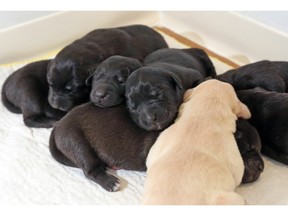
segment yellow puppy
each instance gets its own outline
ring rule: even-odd
[[[232,86],[229,84],[215,80],[209,80],[202,83],[195,88],[187,91],[184,96],[184,101],[179,110],[179,114],[174,124],[162,132],[151,149],[146,162],[147,168],[147,175],[144,187],[142,204],[154,204],[158,205],[165,204],[169,205],[178,204],[197,205],[208,204],[244,204],[244,200],[241,196],[234,192],[235,188],[240,184],[244,171],[244,165],[233,134],[236,129],[236,122],[237,117],[250,118],[251,115],[247,107],[239,101]]]

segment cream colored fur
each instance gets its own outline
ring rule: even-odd
[[[174,124],[162,132],[153,146],[150,151],[146,162],[147,166],[147,176],[145,182],[142,204],[155,204],[159,205],[166,204],[170,205],[179,204],[195,205],[210,204],[244,204],[244,199],[233,190],[241,183],[244,170],[244,165],[233,134],[236,129],[236,122],[237,117],[250,118],[251,115],[247,107],[239,101],[232,86],[229,84],[215,80],[209,80],[202,83],[195,88],[187,91],[184,96],[184,102],[179,109],[179,114]]]

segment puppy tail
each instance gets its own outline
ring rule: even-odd
[[[22,113],[21,109],[13,105],[8,99],[6,95],[6,83],[7,83],[6,81],[3,85],[1,94],[3,106],[4,105],[10,112],[19,114]]]
[[[55,160],[64,165],[72,167],[76,167],[76,165],[60,151],[57,147],[55,140],[55,128],[53,128],[53,129],[50,136],[49,141],[49,149],[52,156]]]
[[[244,198],[235,192],[226,192],[225,191],[218,193],[216,192],[211,198],[210,203],[214,205],[244,205],[245,203],[245,202]]]

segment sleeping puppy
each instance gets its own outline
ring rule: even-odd
[[[244,199],[238,194],[234,192],[235,188],[241,183],[244,171],[244,165],[233,134],[236,129],[236,121],[238,116],[246,119],[250,117],[250,113],[247,107],[239,101],[233,88],[230,84],[225,83],[215,80],[209,80],[202,83],[195,88],[187,91],[184,96],[184,102],[179,109],[179,114],[174,123],[160,134],[155,143],[150,150],[147,159],[147,176],[145,181],[142,204],[164,204],[168,205],[175,204],[197,205],[204,204],[244,204]]]
[[[249,89],[256,87],[260,87],[269,91],[284,92],[288,92],[288,62],[282,61],[272,61],[265,60],[249,64],[236,69],[229,70],[223,74],[217,76],[216,79],[226,82],[230,83],[236,90],[240,90]]]
[[[95,71],[100,63],[107,58],[114,55],[119,55],[136,58],[141,61],[150,53],[158,49],[168,47],[163,37],[153,29],[143,25],[133,25],[115,28],[98,29],[91,32],[67,46],[58,53],[53,61],[49,62],[47,78],[49,85],[49,103],[56,109],[67,111],[75,106],[88,101],[91,87],[85,83],[88,76]]]
[[[256,181],[260,176],[264,169],[264,162],[262,158],[260,153],[261,149],[261,143],[259,135],[257,131],[247,120],[239,119],[236,122],[236,129],[235,138],[242,158],[244,162],[244,174],[242,179],[242,183],[250,183]]]
[[[196,48],[179,49],[173,48],[164,48],[155,51],[147,56],[144,61],[144,65],[149,65],[150,67],[154,63],[158,64],[159,62],[164,63],[169,63],[182,66],[184,67],[191,68],[196,70],[205,77],[209,77],[213,78],[216,76],[216,72],[214,66],[212,62],[204,50]]]
[[[120,186],[118,178],[106,173],[107,167],[119,169],[146,171],[145,163],[146,157],[150,148],[156,139],[159,133],[158,131],[146,131],[136,126],[129,116],[125,103],[123,103],[118,106],[103,109],[95,106],[93,103],[87,103],[76,107],[70,111],[67,115],[58,122],[51,133],[49,144],[51,154],[57,161],[63,164],[76,167],[82,169],[86,177],[97,183],[105,189],[109,191],[117,191]]]
[[[59,163],[69,166],[81,168],[86,176],[90,179],[99,184],[108,191],[117,191],[119,188],[119,181],[116,177],[106,174],[107,167],[121,169],[140,171],[146,171],[146,167],[145,163],[148,152],[156,140],[161,131],[147,131],[138,127],[131,119],[125,104],[105,109],[94,106],[93,103],[87,103],[77,107],[72,110],[63,118],[59,121],[52,131],[50,138],[49,145],[50,151],[52,155]],[[250,147],[255,144],[248,143],[254,139],[246,136],[245,127],[239,125],[239,133],[237,141],[240,149],[245,149],[240,152],[244,153],[243,157],[248,159],[245,155]],[[255,179],[254,172],[250,172],[250,166],[247,170],[247,179]]]
[[[275,160],[283,163],[288,164],[288,93],[280,93],[267,91],[261,88],[253,88],[255,89],[237,91],[237,94],[240,100],[248,106],[252,114],[252,118],[248,121],[257,129],[261,139],[262,145],[261,153]]]
[[[44,128],[48,128],[53,127],[58,120],[65,115],[65,112],[52,108],[48,102],[48,84],[46,79],[47,71],[47,66],[50,60],[43,60],[28,64],[12,73],[6,80],[3,85],[2,90],[2,101],[5,107],[10,111],[14,113],[23,113],[23,117],[25,125],[29,127]]]
[[[181,104],[184,92],[188,89],[194,87],[200,83],[208,76],[215,77],[215,70],[211,61],[200,49],[165,49],[157,51],[147,56],[144,62],[145,66],[133,72],[127,79],[125,90],[126,102],[131,116],[137,125],[146,130],[157,130],[164,129],[172,123],[177,114],[179,105]],[[204,55],[207,63],[211,62],[206,64],[204,60],[200,60]]]
[[[102,62],[91,76],[92,80],[92,89],[90,95],[90,99],[96,106],[103,107],[109,107],[117,105],[123,102],[125,98],[124,94],[126,81],[129,75],[135,70],[141,67],[142,65],[138,59],[116,55],[108,58]],[[86,82],[89,82],[90,78],[89,76]]]

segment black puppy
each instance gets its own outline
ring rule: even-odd
[[[142,65],[138,59],[116,55],[110,57],[105,60],[98,66],[96,70],[92,75],[92,87],[90,95],[90,99],[96,106],[103,107],[109,107],[117,105],[123,102],[125,98],[124,94],[125,90],[125,86],[128,76],[135,70],[141,67]],[[89,82],[90,77],[87,81]]]
[[[216,79],[226,82],[230,83],[236,90],[240,90],[249,89],[256,87],[260,87],[267,90],[271,91],[282,92],[288,92],[288,62],[282,61],[272,61],[264,60],[257,62],[253,63],[243,66],[239,68],[230,70],[220,75],[216,76]]]
[[[272,92],[259,88],[255,88],[253,89],[236,91],[240,100],[247,105],[252,115],[251,119],[249,121],[258,131],[261,139],[262,145],[261,153],[275,160],[283,163],[288,165],[288,93],[282,93]]]
[[[163,129],[170,125],[176,116],[185,90],[194,87],[204,80],[205,77],[215,77],[216,73],[212,62],[203,50],[193,48],[189,49],[164,49],[156,51],[145,58],[144,63],[147,65],[135,71],[128,77],[126,84],[125,95],[127,99],[127,105],[132,118],[138,126],[146,130],[158,130]]]
[[[67,46],[58,53],[53,61],[49,64],[47,78],[49,85],[49,102],[52,107],[65,111],[69,110],[75,106],[88,101],[89,100],[90,86],[86,85],[85,81],[89,75],[95,71],[100,63],[107,58],[113,55],[119,55],[136,58],[141,61],[150,53],[158,49],[168,47],[163,37],[153,29],[143,25],[132,25],[123,27],[104,29],[98,29],[91,32]]]
[[[65,165],[81,168],[87,177],[100,185],[105,189],[109,191],[117,191],[119,188],[119,179],[106,173],[107,167],[121,169],[140,171],[146,171],[146,158],[151,147],[153,145],[161,131],[147,131],[138,127],[131,119],[124,103],[118,106],[103,109],[95,106],[91,103],[86,103],[75,108],[68,113],[65,117],[60,120],[54,128],[51,134],[49,144],[50,151],[53,157],[59,162]],[[240,125],[238,137],[237,141],[238,145],[244,145],[239,147],[243,156],[245,166],[249,166],[244,171],[248,173],[245,175],[248,180],[256,180],[256,171],[253,171],[254,167],[251,166],[249,161],[246,164],[245,160],[251,160],[247,155],[258,147],[257,141],[252,137],[239,134],[251,128]]]
[[[196,48],[179,49],[173,48],[164,48],[155,51],[147,56],[144,61],[144,65],[149,66],[153,65],[155,62],[156,66],[159,62],[164,63],[168,63],[177,65],[197,70],[201,74],[205,77],[209,77],[213,78],[216,76],[216,72],[214,66],[212,62],[205,52],[204,50]]]
[[[261,143],[259,135],[256,129],[250,124],[249,124],[247,120],[239,119],[236,122],[236,129],[235,138],[240,152],[244,162],[244,168],[245,166],[244,174],[242,179],[242,183],[250,183],[256,181],[260,176],[264,169],[264,162],[262,158],[260,153],[261,147]]]
[[[103,109],[95,106],[91,103],[86,103],[71,110],[65,117],[60,120],[53,130],[50,137],[50,151],[53,157],[59,162],[69,166],[75,166],[81,168],[86,176],[100,185],[105,189],[109,191],[117,191],[119,188],[119,179],[106,173],[106,166],[119,169],[146,171],[145,161],[148,153],[159,133],[158,131],[148,132],[136,126],[134,122],[130,119],[125,103],[118,106]]]
[[[42,128],[48,128],[53,127],[58,120],[65,115],[65,112],[58,110],[52,108],[48,102],[48,84],[46,79],[47,71],[47,66],[50,60],[43,60],[28,64],[12,73],[6,80],[3,85],[2,90],[2,101],[5,107],[10,111],[14,113],[23,113],[24,122],[26,126],[31,127]]]

